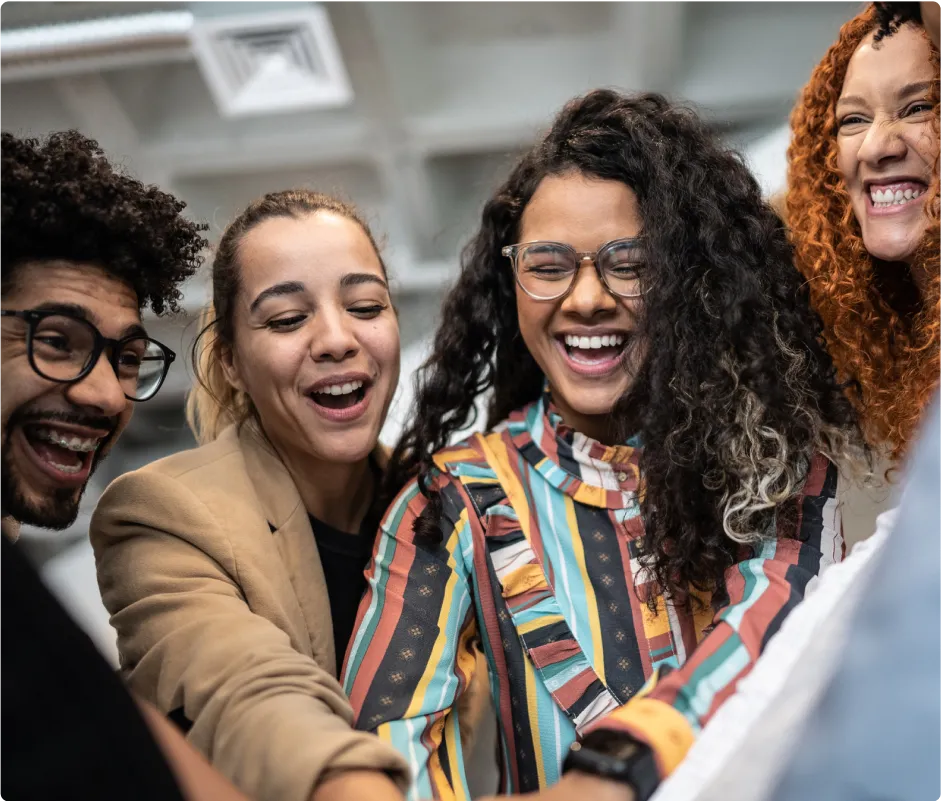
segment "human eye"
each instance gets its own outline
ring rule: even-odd
[[[368,302],[358,304],[349,308],[349,312],[362,319],[373,319],[383,312],[388,307],[384,304],[380,303],[369,303]]]
[[[903,113],[902,117],[908,117],[932,112],[933,108],[933,104],[926,100],[919,100],[909,105]]]
[[[556,279],[565,277],[572,272],[573,267],[571,255],[560,249],[549,247],[534,247],[527,250],[523,255],[521,267],[524,271],[543,279]]]
[[[866,124],[869,120],[863,115],[859,113],[849,113],[840,118],[838,126],[841,131],[845,129]]]
[[[303,314],[292,314],[275,318],[270,320],[266,323],[266,327],[273,331],[280,332],[287,332],[295,330],[306,320],[307,315]]]

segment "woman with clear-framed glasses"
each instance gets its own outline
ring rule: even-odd
[[[739,157],[723,148],[698,116],[655,95],[630,96],[599,90],[571,101],[485,205],[479,229],[463,253],[461,276],[445,301],[432,355],[422,371],[414,418],[394,451],[390,488],[411,479],[386,513],[343,677],[361,728],[374,731],[405,754],[416,777],[411,798],[466,798],[457,701],[474,677],[473,643],[483,645],[498,725],[502,793],[535,793],[547,799],[646,799],[683,758],[701,729],[747,671],[815,574],[842,557],[843,542],[835,495],[840,471],[865,471],[869,460],[852,409],[840,391],[779,221]],[[486,430],[454,445],[450,437],[470,422],[478,395],[491,391]]]

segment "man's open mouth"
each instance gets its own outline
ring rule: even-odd
[[[27,442],[37,459],[45,465],[48,471],[66,478],[75,478],[89,473],[94,456],[107,434],[91,435],[78,433],[43,423],[23,425],[22,431]]]

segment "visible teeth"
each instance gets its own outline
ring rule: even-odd
[[[624,341],[624,337],[620,335],[611,335],[587,337],[580,337],[572,335],[566,335],[564,338],[565,344],[569,347],[587,350],[592,349],[598,349],[604,347],[621,346]]]
[[[59,464],[52,462],[49,463],[58,470],[64,473],[71,474],[75,474],[82,470],[82,466],[81,464],[73,466]]]
[[[349,394],[359,389],[363,386],[363,381],[358,380],[350,383],[338,384],[331,385],[320,388],[314,391],[319,394],[342,395]]]
[[[84,438],[76,436],[66,437],[51,429],[45,428],[36,428],[33,435],[38,439],[75,452],[88,452],[95,451],[99,446],[100,440],[96,438]],[[71,469],[66,469],[67,473]]]
[[[903,205],[917,198],[924,193],[925,189],[914,189],[908,188],[904,190],[899,189],[894,191],[890,190],[872,189],[870,191],[872,201],[875,207],[882,208],[886,208],[890,206]]]

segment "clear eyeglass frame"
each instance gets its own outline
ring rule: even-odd
[[[604,256],[622,248],[637,249],[642,253],[642,237],[632,237],[613,240],[604,244],[595,251],[578,251],[566,243],[546,240],[540,240],[504,246],[501,250],[502,255],[510,259],[516,282],[525,294],[539,301],[554,301],[562,299],[571,292],[575,284],[575,278],[584,261],[591,261],[602,284],[610,294],[622,298],[637,298],[642,296],[645,290],[639,279],[643,264],[639,259],[636,271],[638,275],[638,287],[628,292],[618,291],[617,287],[613,286],[601,264]],[[572,256],[574,268],[568,278],[566,286],[557,293],[548,295],[535,293],[531,287],[527,287],[520,274],[520,260],[532,247],[556,247]]]

